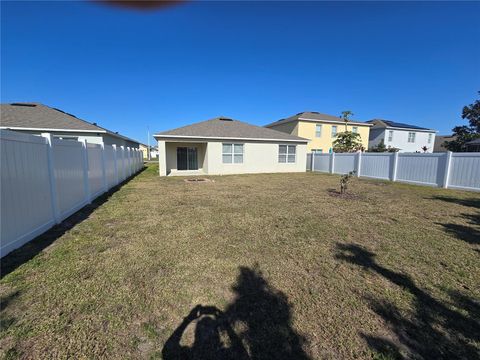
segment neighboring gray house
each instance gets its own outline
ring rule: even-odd
[[[168,131],[161,132],[153,135],[158,142],[159,176],[174,175],[213,175],[253,173],[297,172],[306,172],[306,154],[308,140],[303,138],[282,132],[253,125],[223,117],[212,119]]]
[[[423,152],[422,147],[427,147],[427,152],[429,153],[433,152],[435,140],[436,130],[424,128],[412,125],[381,119],[374,119],[366,122],[374,125],[370,130],[369,141],[369,149],[378,145],[383,140],[386,146],[390,146],[400,149],[400,152]]]
[[[476,139],[465,143],[465,150],[468,152],[480,152],[480,138],[478,138]]]
[[[135,148],[139,148],[139,142],[101,127],[94,123],[90,123],[64,111],[38,103],[13,103],[9,104],[1,104],[0,109],[0,129],[4,129],[38,135],[46,132],[51,133],[56,138],[76,140],[81,140],[85,139],[91,143],[103,143],[107,145],[114,145]]]

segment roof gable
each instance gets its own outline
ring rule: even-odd
[[[196,123],[167,131],[160,132],[154,135],[156,138],[167,137],[186,137],[209,138],[251,139],[262,140],[276,140],[297,141],[306,142],[309,140],[275,130],[269,129],[224,117],[218,117],[212,119]]]

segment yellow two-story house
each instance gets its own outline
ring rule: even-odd
[[[365,149],[368,149],[369,134],[372,124],[354,121],[350,121],[346,124],[343,119],[335,116],[314,112],[303,112],[295,115],[264,126],[266,127],[301,137],[309,140],[307,151],[312,152],[332,152],[334,142],[338,133],[348,131],[355,132],[360,134],[362,144]]]

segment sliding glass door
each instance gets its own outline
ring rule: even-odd
[[[177,147],[177,170],[198,170],[198,161],[197,148],[193,147]]]

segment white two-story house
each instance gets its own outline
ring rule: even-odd
[[[410,125],[382,119],[374,119],[366,122],[374,125],[370,130],[369,139],[369,149],[373,148],[383,141],[386,147],[387,146],[398,148],[400,152],[424,152],[423,147],[427,148],[426,152],[431,153],[434,147],[436,130],[419,127],[414,125]]]

